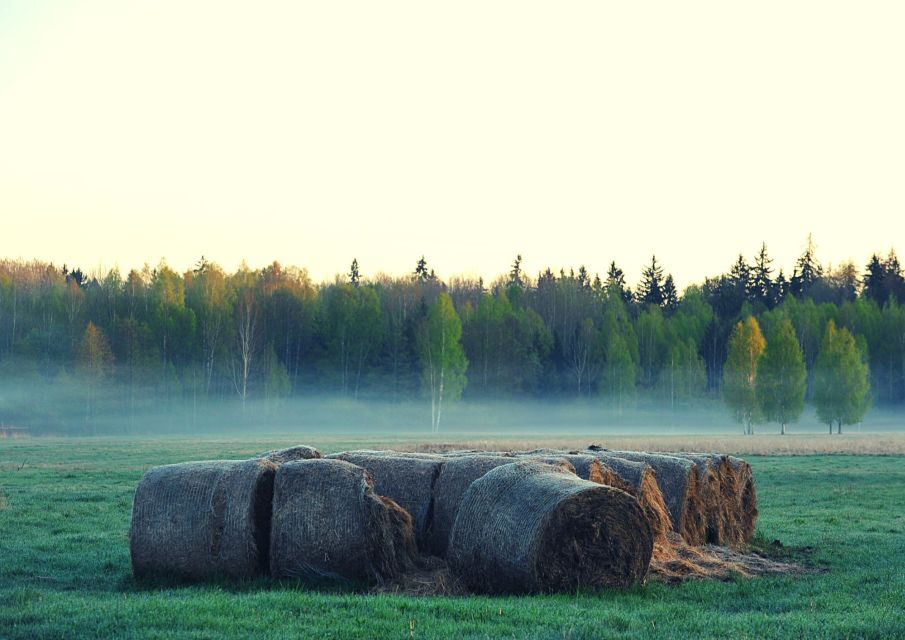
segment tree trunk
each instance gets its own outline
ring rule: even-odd
[[[785,422],[781,423],[781,434],[779,435],[785,435],[786,431],[785,426]]]
[[[840,419],[837,423],[837,434],[842,434],[842,423]]]

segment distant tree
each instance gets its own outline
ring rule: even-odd
[[[830,320],[827,325],[821,349],[815,364],[814,377],[814,401],[818,417],[829,426],[829,433],[833,432],[833,424],[837,424],[837,432],[842,433],[842,426],[858,423],[867,411],[869,386],[868,367],[864,361],[852,334],[844,328],[837,329],[834,321]]]
[[[793,275],[790,281],[790,292],[797,297],[808,296],[813,285],[823,276],[823,271],[821,266],[816,257],[816,248],[814,244],[812,235],[809,234],[807,244],[804,251],[797,261]]]
[[[585,266],[581,265],[579,269],[578,276],[578,282],[581,287],[586,289],[590,288],[591,284],[591,280],[588,272]]]
[[[736,324],[728,342],[728,358],[724,368],[723,393],[724,400],[731,410],[736,420],[743,425],[746,434],[754,434],[754,425],[762,418],[756,391],[758,364],[766,346],[765,341],[757,321],[752,315],[748,318]]]
[[[89,321],[79,347],[77,366],[77,371],[87,390],[86,397],[86,423],[90,420],[94,410],[95,396],[106,380],[112,373],[114,358],[112,350],[109,343],[101,330],[96,327],[93,322]]]
[[[357,288],[359,285],[360,277],[359,270],[359,266],[357,258],[353,258],[349,274],[349,283]]]
[[[441,293],[434,304],[430,306],[420,329],[418,339],[422,372],[423,387],[431,399],[432,432],[439,432],[444,401],[455,401],[460,397],[467,380],[465,374],[468,363],[460,341],[462,333],[461,321],[453,306],[450,296],[446,293]]]
[[[878,254],[874,253],[865,269],[865,273],[862,280],[863,286],[863,294],[869,299],[874,301],[881,307],[886,302],[888,295],[884,282],[885,278],[885,269]]]
[[[668,274],[664,282],[662,290],[663,300],[662,304],[665,312],[670,315],[678,309],[679,303],[678,293],[675,284],[672,274]]]
[[[509,285],[523,288],[525,284],[521,266],[522,260],[521,254],[518,254],[515,259],[509,274]]]
[[[657,263],[656,256],[652,256],[651,263],[642,270],[642,279],[638,289],[638,298],[641,303],[645,305],[662,305],[664,300],[663,289],[663,268]]]
[[[606,286],[608,290],[615,290],[623,302],[627,304],[631,302],[633,297],[630,288],[627,287],[624,272],[616,265],[615,261],[612,261],[607,271]]]
[[[739,254],[737,259],[731,268],[728,279],[733,289],[737,299],[743,302],[750,299],[752,287],[752,278],[751,269],[745,260],[743,255]]]
[[[760,408],[766,420],[781,423],[781,434],[785,434],[787,424],[796,422],[803,411],[807,376],[803,355],[792,324],[788,319],[784,319],[774,333],[770,335],[757,369],[756,382],[756,392]]]
[[[773,260],[768,257],[766,244],[762,242],[762,246],[755,260],[750,276],[750,297],[753,301],[761,304],[764,309],[772,309],[776,303],[775,287],[772,277],[772,270],[771,265]]]
[[[414,273],[415,280],[425,282],[432,279],[433,272],[428,270],[426,261],[424,256],[422,255],[418,261]]]

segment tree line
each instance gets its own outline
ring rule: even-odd
[[[678,291],[673,278],[653,256],[633,289],[615,262],[600,276],[585,269],[546,269],[532,277],[524,272],[520,255],[507,273],[488,283],[480,279],[438,276],[422,256],[409,275],[363,275],[354,259],[347,274],[325,283],[314,283],[304,269],[274,263],[260,270],[242,266],[231,274],[204,258],[183,274],[164,263],[123,274],[116,269],[94,274],[38,261],[0,260],[0,380],[27,377],[37,385],[78,389],[90,421],[93,399],[115,383],[123,410],[177,406],[202,399],[269,400],[329,391],[350,397],[431,398],[434,428],[439,426],[444,404],[459,397],[590,397],[619,410],[650,399],[672,406],[731,396],[732,343],[740,322],[756,321],[767,346],[758,367],[769,371],[769,350],[781,334],[794,336],[804,370],[802,402],[817,402],[823,382],[820,360],[830,329],[850,338],[869,375],[868,401],[896,406],[905,402],[905,289],[905,278],[895,253],[871,256],[862,270],[850,263],[824,268],[810,240],[789,276],[775,270],[765,245],[750,261],[741,255],[726,272]],[[751,425],[770,412],[762,403],[752,410]]]

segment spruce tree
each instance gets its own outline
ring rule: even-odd
[[[759,302],[765,309],[772,309],[775,304],[774,284],[771,277],[772,271],[771,265],[773,261],[767,254],[766,244],[762,242],[762,246],[755,260],[751,275],[751,298],[753,302]]]
[[[360,280],[359,267],[358,263],[357,258],[353,258],[349,274],[349,283],[358,288]]]
[[[662,290],[664,311],[669,315],[673,313],[678,309],[679,303],[678,295],[672,274],[668,274],[664,282]]]
[[[639,302],[645,305],[652,305],[661,306],[664,300],[662,288],[663,286],[663,268],[657,263],[656,256],[654,255],[649,266],[645,267],[642,272],[642,279],[639,285],[638,296]]]

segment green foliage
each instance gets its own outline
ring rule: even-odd
[[[461,344],[462,328],[461,321],[453,306],[450,296],[443,292],[429,309],[418,334],[418,343],[421,359],[423,389],[430,396],[432,413],[432,431],[439,431],[444,401],[453,403],[460,398],[467,382],[465,373],[469,363]]]
[[[862,419],[868,408],[869,377],[867,365],[851,333],[844,328],[838,329],[832,319],[827,326],[820,353],[815,364],[814,377],[814,401],[818,417],[828,425],[831,433],[834,422],[840,434],[844,425],[855,424]]]
[[[752,315],[745,320],[736,324],[729,341],[729,355],[724,369],[723,392],[724,400],[731,410],[736,421],[744,425],[746,433],[753,434],[753,425],[761,420],[761,410],[756,391],[756,386],[759,362],[764,351],[766,344],[757,321]]]
[[[759,362],[756,379],[756,393],[761,410],[767,420],[781,424],[781,433],[785,433],[787,424],[796,422],[804,409],[807,374],[802,353],[791,322],[785,319],[768,338],[766,347]]]

